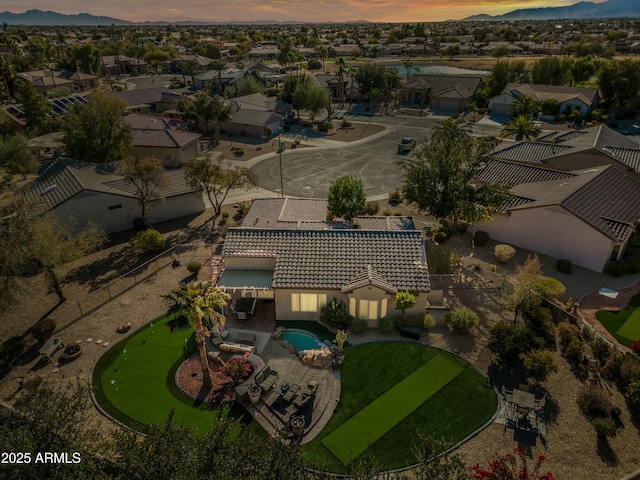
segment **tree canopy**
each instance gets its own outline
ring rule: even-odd
[[[515,137],[516,142],[524,139],[528,140],[532,140],[538,137],[542,130],[530,118],[523,114],[511,118],[502,126],[500,137],[502,138]]]
[[[164,202],[164,196],[162,192],[162,187],[166,186],[168,181],[162,161],[156,157],[151,156],[138,159],[131,157],[127,157],[124,162],[125,168],[123,175],[126,182],[132,185],[135,189],[141,211],[141,218],[146,221],[146,212],[156,203]]]
[[[328,208],[332,215],[343,218],[348,221],[363,213],[366,202],[366,198],[361,179],[351,176],[344,176],[335,180],[329,188],[328,197]]]
[[[123,159],[130,150],[133,139],[132,129],[124,119],[122,112],[126,105],[123,101],[115,97],[110,97],[103,93],[97,92],[90,95],[88,104],[75,104],[69,107],[62,123],[62,142],[67,155],[78,160],[97,163],[118,161]]]
[[[460,219],[471,222],[488,221],[502,203],[504,189],[497,185],[473,185],[474,180],[488,160],[488,156],[495,144],[495,140],[487,137],[473,137],[465,126],[463,120],[450,118],[440,123],[436,128],[430,140],[412,155],[399,161],[404,173],[403,195],[408,202],[417,206],[419,210],[427,212],[439,218],[449,218],[455,223]]]

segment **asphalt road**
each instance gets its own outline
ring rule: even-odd
[[[379,137],[357,144],[346,143],[342,146],[325,146],[286,151],[282,154],[282,166],[284,195],[309,198],[326,198],[330,184],[340,176],[353,175],[362,179],[364,190],[368,197],[385,196],[402,185],[402,171],[397,161],[404,157],[396,153],[398,143],[402,137],[415,137],[419,144],[429,138],[438,121],[445,117],[429,117],[423,118],[395,116],[397,117],[373,117],[372,122],[391,127],[390,131]],[[257,174],[259,187],[274,192],[280,192],[280,163],[278,155],[261,161],[251,168]],[[473,129],[482,134],[495,134],[497,129],[487,126],[478,126]],[[353,121],[368,122],[367,117],[353,118]]]

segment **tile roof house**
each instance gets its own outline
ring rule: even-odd
[[[415,74],[410,77],[408,82],[400,87],[401,100],[402,104],[428,106],[430,109],[457,113],[465,111],[469,103],[473,101],[475,93],[485,85],[482,77],[442,75],[429,75]]]
[[[277,133],[278,129],[282,124],[286,110],[286,106],[280,101],[274,97],[268,97],[260,92],[230,99],[228,101],[232,108],[231,120],[221,124],[221,130],[236,135],[245,135],[259,137],[267,137],[271,134]]]
[[[179,167],[185,162],[201,153],[199,141],[202,135],[182,130],[186,127],[186,122],[169,118],[155,117],[138,114],[125,116],[125,121],[132,127],[133,137],[131,155],[137,158],[141,158],[149,156],[154,156],[160,159],[166,167]]]
[[[566,259],[585,268],[600,272],[604,270],[610,261],[621,258],[630,237],[637,227],[640,216],[640,181],[609,165],[569,172],[558,171],[534,166],[502,161],[491,161],[478,177],[477,181],[503,184],[510,188],[501,214],[495,215],[493,223],[474,226],[473,230],[486,230],[493,239],[560,259]]]
[[[611,165],[636,177],[640,177],[640,145],[629,137],[622,135],[603,125],[571,131],[544,133],[534,141],[504,142],[498,145],[491,154],[492,158],[503,160],[537,165],[559,170],[568,171],[577,170],[606,165]]]
[[[181,98],[181,95],[175,93],[166,87],[152,87],[154,88],[138,89],[118,92],[114,92],[113,95],[123,100],[127,105],[127,110],[133,112],[146,114],[164,112],[174,108],[174,102]]]
[[[42,166],[39,170],[39,177],[25,185],[22,191],[37,213],[51,212],[63,218],[73,217],[81,226],[91,221],[103,226],[108,233],[131,229],[134,225],[134,220],[141,215],[133,186],[127,183],[119,172],[121,167],[118,163],[96,164],[65,158],[58,158],[54,162]],[[187,185],[182,168],[165,172],[169,182],[161,189],[166,201],[153,206],[146,216],[151,223],[164,221],[189,215],[201,213],[205,208],[202,192],[198,189]]]
[[[599,97],[597,88],[591,87],[576,87],[530,84],[524,84],[508,83],[500,94],[494,97],[489,100],[489,109],[492,114],[497,115],[509,115],[511,107],[515,104],[518,98],[527,95],[532,97],[541,102],[552,99],[560,102],[560,113],[568,113],[576,109],[580,111],[581,116],[585,116],[598,106]]]
[[[361,222],[359,229],[348,228],[343,223],[326,220],[326,200],[279,198],[255,200],[241,227],[228,229],[222,252],[225,267],[217,282],[218,286],[235,296],[275,299],[276,317],[280,319],[317,320],[322,307],[334,297],[345,302],[351,315],[369,321],[370,325],[377,326],[377,319],[394,313],[395,292],[407,290],[416,295],[417,303],[409,313],[423,314],[427,304],[426,297],[431,288],[422,233],[414,228],[411,218],[403,217],[388,220],[372,216],[372,223]]]

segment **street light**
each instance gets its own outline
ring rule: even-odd
[[[278,131],[279,149],[278,147],[279,159],[280,181],[280,197],[284,197],[283,185],[283,181],[282,158],[282,152],[284,149],[284,147],[281,140],[281,134],[283,130],[283,129],[282,125],[278,127]]]

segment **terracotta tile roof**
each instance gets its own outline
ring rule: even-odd
[[[553,180],[574,177],[575,173],[566,172],[530,165],[515,163],[499,160],[491,160],[476,178],[479,182],[487,183],[498,183],[510,187],[521,184]]]
[[[223,257],[264,257],[276,259],[273,281],[273,288],[310,288],[339,289],[351,282],[369,266],[397,290],[428,291],[430,287],[424,244],[420,231],[373,231],[348,229],[326,230],[285,230],[233,228],[228,230],[222,253]]]
[[[368,264],[366,268],[354,277],[350,282],[346,284],[341,288],[342,292],[349,292],[362,287],[370,286],[374,286],[393,294],[397,293],[398,290]]]

